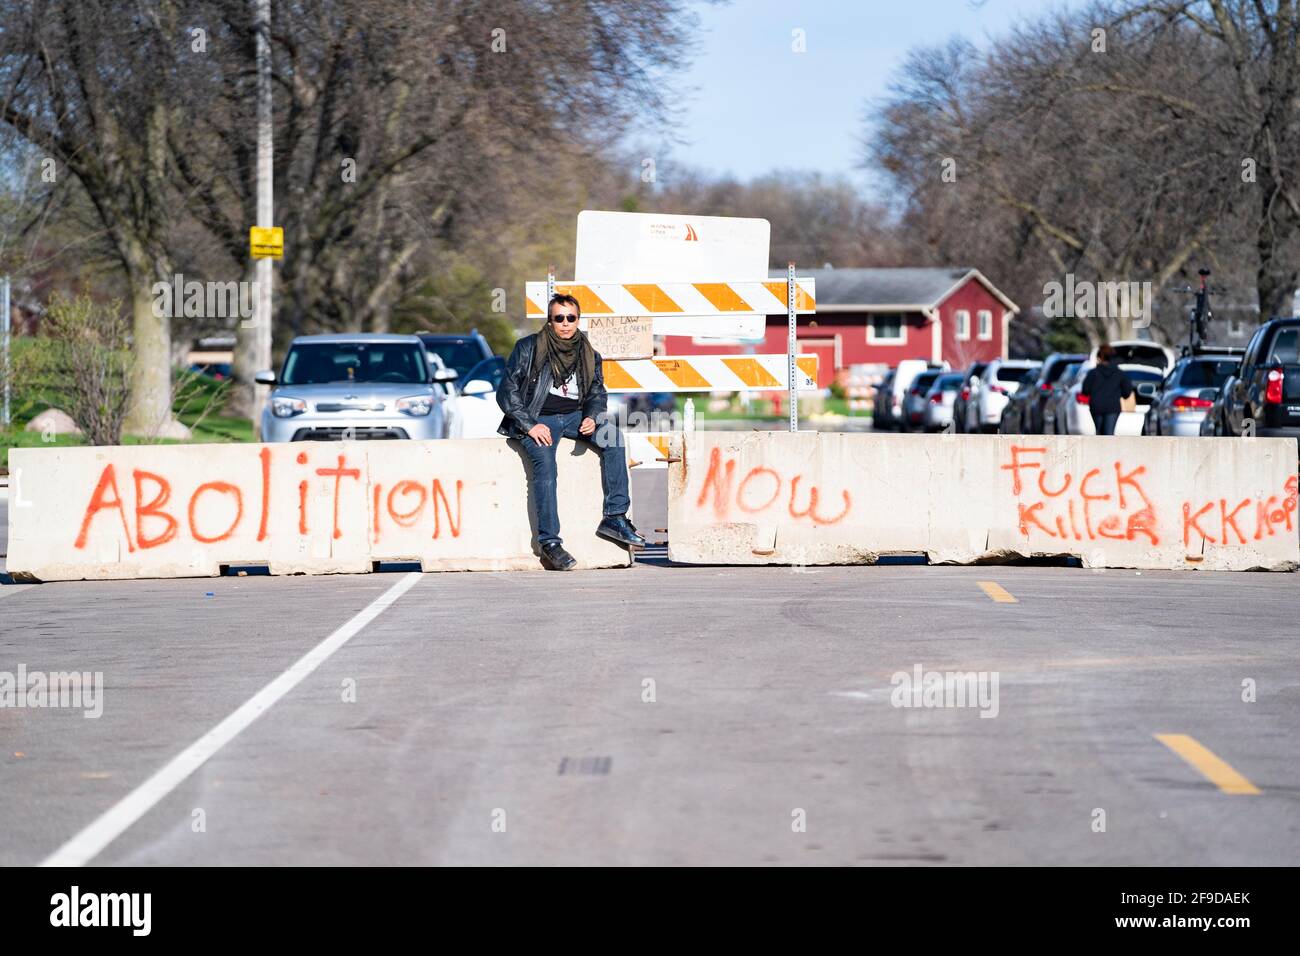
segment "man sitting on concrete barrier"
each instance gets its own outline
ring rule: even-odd
[[[612,437],[595,437],[597,416],[605,413],[607,401],[600,356],[577,326],[581,307],[574,296],[556,294],[548,304],[548,320],[540,331],[518,340],[507,362],[506,376],[497,392],[498,403],[506,415],[497,432],[520,441],[531,460],[538,524],[538,542],[548,566],[556,570],[571,570],[577,562],[562,546],[556,494],[557,475],[556,444],[561,437],[586,440],[600,452],[605,514],[595,534],[636,549],[647,545],[626,516],[629,503],[626,451],[617,429],[601,429]]]

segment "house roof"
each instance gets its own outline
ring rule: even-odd
[[[863,310],[880,310],[893,309],[927,311],[936,307],[969,278],[973,277],[983,285],[1010,310],[1018,311],[1017,307],[977,270],[966,267],[908,267],[904,268],[859,268],[798,270],[799,274],[814,278],[816,282],[816,297],[819,309],[829,306],[841,311],[855,308]],[[786,270],[771,270],[771,278],[785,278]]]

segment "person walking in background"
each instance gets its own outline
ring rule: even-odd
[[[1126,374],[1115,362],[1116,350],[1107,342],[1098,349],[1097,358],[1098,364],[1085,375],[1081,391],[1089,400],[1089,407],[1097,435],[1114,435],[1124,401],[1135,396],[1134,386]]]

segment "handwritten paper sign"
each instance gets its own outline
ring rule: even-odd
[[[604,359],[632,359],[647,358],[653,355],[653,320],[648,317],[620,316],[593,316],[587,319],[587,334],[594,348]]]

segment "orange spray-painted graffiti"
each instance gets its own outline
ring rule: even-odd
[[[1049,475],[1045,447],[1011,445],[1009,462],[999,467],[1011,475],[1011,492],[1016,499],[1019,531],[1026,536],[1036,532],[1060,540],[1095,541],[1106,539],[1131,542],[1141,539],[1155,546],[1173,530],[1160,531],[1158,510],[1179,514],[1173,502],[1162,503],[1159,509],[1143,487],[1146,466],[1129,467],[1121,460],[1115,460],[1106,468],[1090,468],[1076,483],[1074,474],[1067,470]],[[1284,495],[1259,499],[1218,496],[1206,500],[1181,499],[1181,539],[1188,549],[1201,541],[1212,544],[1245,545],[1252,534],[1255,541],[1294,529],[1296,506],[1296,479],[1293,475],[1284,488]],[[1253,528],[1248,524],[1252,513],[1255,520]]]
[[[1012,492],[1017,498],[1019,531],[1026,536],[1035,530],[1052,538],[1095,541],[1100,538],[1129,541],[1144,537],[1153,545],[1159,544],[1155,506],[1143,488],[1140,479],[1146,470],[1144,465],[1128,469],[1119,461],[1113,462],[1113,478],[1109,469],[1092,468],[1075,484],[1074,475],[1068,470],[1052,481],[1041,457],[1046,454],[1047,448],[1011,445],[1009,463],[999,466],[1012,475]],[[1040,500],[1034,500],[1032,489],[1027,496],[1023,472],[1037,472],[1035,483]]]
[[[719,448],[715,447],[710,450],[709,466],[696,502],[696,508],[711,507],[714,517],[721,522],[728,519],[733,505],[740,511],[751,514],[766,514],[781,498],[786,480],[778,470],[764,465],[752,467],[737,484],[735,480],[736,460],[732,458],[723,459]],[[805,476],[798,474],[788,479],[789,493],[785,508],[790,517],[797,520],[806,517],[816,525],[838,524],[848,515],[853,506],[849,489],[841,489],[843,504],[838,514],[824,515],[818,512],[820,489],[814,485],[808,486],[807,507],[797,511],[799,485]]]
[[[134,501],[122,496],[115,465],[104,465],[84,510],[74,547],[85,549],[92,529],[108,517],[101,513],[115,511],[128,552],[158,548],[178,540],[183,528],[191,541],[209,545],[234,539],[245,522],[245,499],[251,483],[240,484],[236,475],[202,481],[181,499],[185,521],[170,510],[175,484],[164,473],[136,468],[130,472]],[[464,480],[454,479],[454,494],[449,493],[450,479],[436,478],[421,480],[407,477],[395,482],[384,499],[382,482],[373,483],[373,538],[377,542],[382,534],[381,507],[393,524],[401,528],[416,528],[430,503],[432,507],[432,538],[440,538],[445,527],[457,539],[464,528],[463,504]],[[332,536],[336,541],[345,535],[341,512],[356,505],[351,488],[362,490],[361,505],[366,503],[363,468],[348,464],[346,454],[337,454],[335,464],[313,469],[315,476],[332,480]],[[266,446],[258,451],[260,488],[256,541],[264,541],[271,535],[270,506],[274,482],[272,449]],[[298,535],[309,534],[310,480],[297,480]],[[291,460],[300,466],[310,466],[308,452],[298,451]]]

